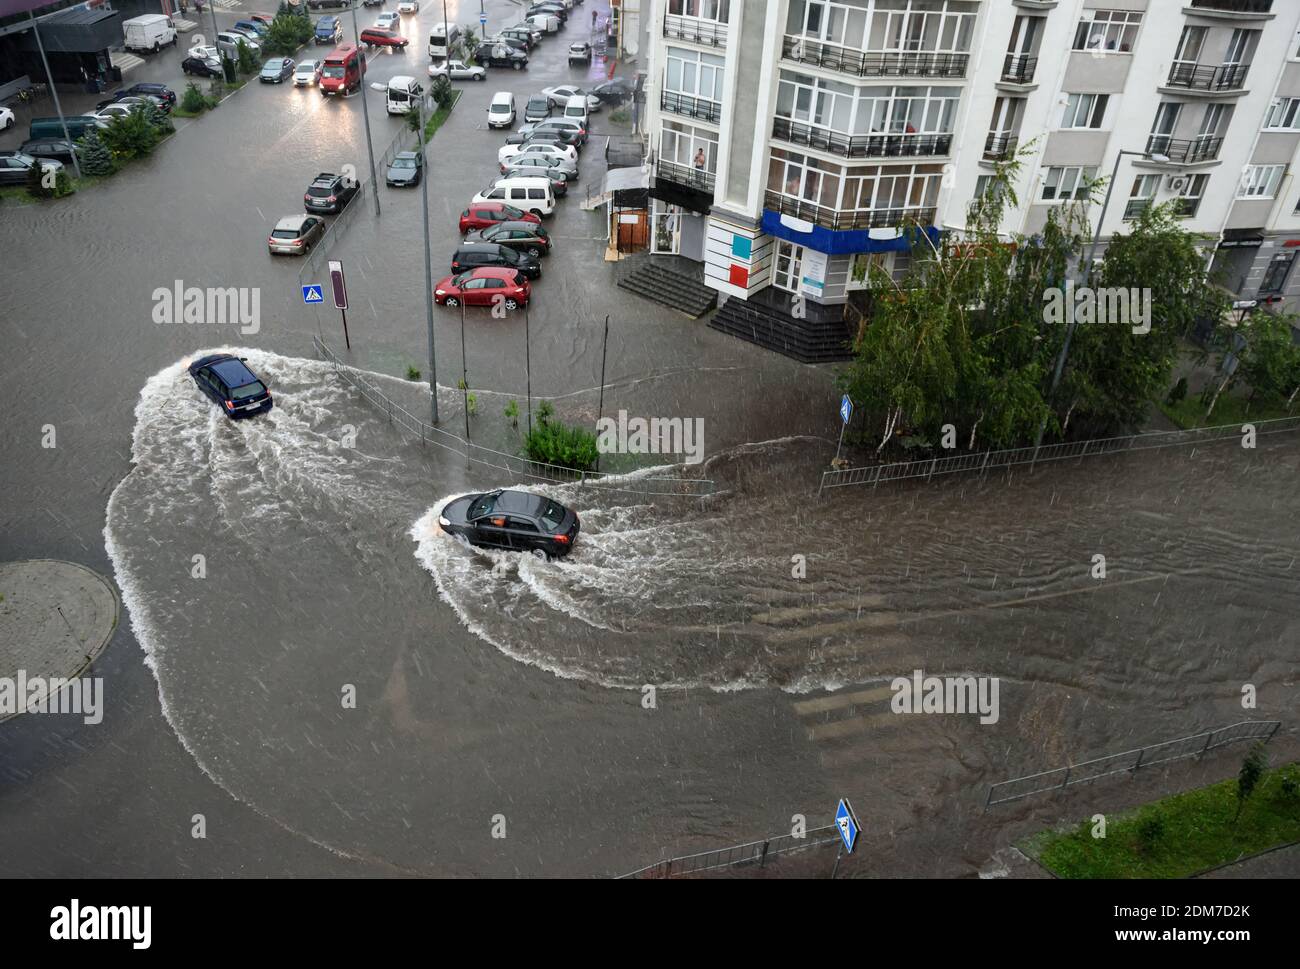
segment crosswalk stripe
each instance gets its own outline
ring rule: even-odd
[[[794,710],[800,716],[824,712],[843,707],[872,702],[890,697],[893,691],[889,686],[852,693],[840,694],[792,703]]]
[[[865,733],[878,728],[899,725],[900,717],[892,712],[845,719],[806,727],[808,739],[814,741],[823,741]]]

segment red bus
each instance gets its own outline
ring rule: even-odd
[[[337,94],[347,94],[360,89],[366,68],[366,55],[352,44],[340,45],[323,60],[322,73],[318,84],[322,97]]]

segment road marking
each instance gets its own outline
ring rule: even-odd
[[[889,686],[880,688],[796,702],[791,705],[799,716],[824,712],[843,707],[872,702],[890,697],[893,691]]]
[[[1168,580],[1174,573],[1170,573],[1123,580],[1100,580],[1089,586],[1021,598],[1007,601],[897,619],[894,624],[899,625],[942,618],[993,609],[1021,606],[1027,604],[1082,593],[1090,593],[1125,586],[1161,580]]]
[[[900,717],[892,712],[833,721],[829,723],[806,726],[808,739],[814,741],[830,740],[865,733],[874,729],[899,725]]]

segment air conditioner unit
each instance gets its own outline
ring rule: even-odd
[[[1169,176],[1166,181],[1166,185],[1169,190],[1176,193],[1182,192],[1187,186],[1189,180],[1187,176]]]

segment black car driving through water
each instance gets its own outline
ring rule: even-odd
[[[272,397],[267,387],[248,367],[243,359],[229,354],[215,354],[202,357],[189,365],[188,371],[201,391],[221,407],[226,415],[232,419],[252,416],[270,410],[273,405]]]
[[[440,512],[439,524],[443,531],[468,544],[526,552],[544,560],[567,555],[572,549],[580,529],[578,514],[547,497],[520,491],[498,489],[487,493],[466,495],[450,501]]]

